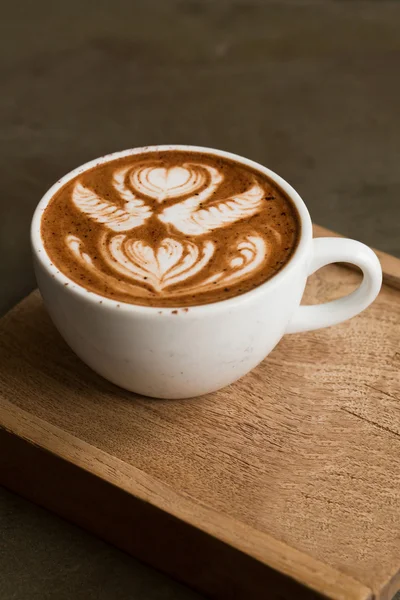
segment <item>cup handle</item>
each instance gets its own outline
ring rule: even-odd
[[[340,262],[352,263],[360,268],[363,274],[363,279],[359,287],[347,296],[315,306],[300,306],[295,313],[285,333],[294,333],[313,330],[334,325],[351,318],[360,313],[372,303],[378,295],[382,282],[382,271],[380,263],[376,255],[369,247],[362,243],[351,239],[335,238],[318,238],[313,240],[313,257],[311,261],[309,275],[321,268],[331,263]]]

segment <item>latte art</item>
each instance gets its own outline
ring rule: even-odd
[[[140,192],[160,202],[164,201],[168,198],[181,197],[187,194],[192,193],[204,184],[205,180],[205,176],[204,169],[196,169],[193,164],[188,166],[176,166],[168,168],[167,167],[147,166],[133,170],[130,175],[130,179],[132,186]]]
[[[109,247],[111,260],[105,257],[111,267],[136,282],[146,282],[154,291],[159,292],[175,284],[180,283],[200,272],[214,254],[214,244],[208,240],[201,245],[190,242],[182,243],[176,239],[164,238],[158,246],[154,248],[142,241],[126,239],[126,236],[119,235],[111,238]]]
[[[122,207],[100,198],[95,193],[78,182],[74,188],[73,197],[74,203],[78,209],[98,223],[104,224],[109,229],[116,231],[128,231],[143,224],[150,215],[151,217],[151,212],[140,199],[135,199],[133,195],[131,199],[127,200]],[[125,196],[130,192],[127,189]]]
[[[209,302],[241,293],[262,282],[279,269],[291,255],[297,240],[298,228],[295,210],[286,197],[258,172],[212,155],[167,151],[128,157],[100,165],[69,182],[50,203],[43,218],[42,234],[47,252],[57,267],[73,280],[90,290],[122,301],[159,306],[177,306]]]

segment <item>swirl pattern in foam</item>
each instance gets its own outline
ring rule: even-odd
[[[138,190],[139,193],[146,195],[155,200],[162,203],[165,199],[182,197],[186,194],[193,193],[204,184],[206,175],[205,170],[197,165],[191,164],[186,165],[167,167],[159,166],[145,165],[131,171],[130,176],[130,181],[134,189]],[[218,177],[218,172],[214,174]]]
[[[70,181],[53,197],[45,211],[42,221],[42,235],[47,253],[56,266],[71,279],[88,290],[120,301],[155,306],[187,306],[217,301],[246,292],[271,277],[290,259],[299,237],[299,222],[295,208],[283,192],[262,174],[239,163],[210,154],[170,150],[134,155],[101,164]]]

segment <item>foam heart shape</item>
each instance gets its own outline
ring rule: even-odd
[[[208,241],[200,245],[189,242],[182,243],[174,238],[166,238],[155,248],[142,241],[127,239],[125,235],[117,235],[112,238],[109,247],[110,259],[103,249],[104,256],[110,266],[122,274],[152,287],[154,291],[160,292],[165,288],[182,282],[200,272],[214,254],[214,246],[212,242]]]
[[[169,198],[174,198],[187,195],[194,192],[204,184],[206,179],[206,173],[194,165],[187,164],[183,166],[167,167],[154,167],[143,166],[130,172],[130,178],[131,184],[135,190],[141,194],[149,196],[159,202],[161,202]]]

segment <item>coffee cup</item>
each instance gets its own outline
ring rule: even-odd
[[[184,306],[148,306],[120,301],[92,292],[74,282],[59,269],[47,252],[41,233],[42,218],[51,200],[65,184],[94,167],[149,149],[134,149],[112,154],[88,163],[61,178],[44,196],[38,205],[32,220],[31,235],[35,273],[42,297],[54,324],[73,351],[93,370],[115,384],[130,391],[152,397],[174,399],[193,397],[209,393],[235,382],[264,360],[285,334],[300,333],[335,325],[355,316],[365,309],[374,301],[381,287],[382,273],[378,258],[370,248],[358,241],[340,238],[313,238],[310,214],[298,193],[282,178],[267,168],[246,158],[218,150],[187,146],[157,146],[150,149],[156,151],[173,151],[204,152],[255,170],[265,176],[286,194],[296,209],[300,225],[298,243],[289,261],[270,278],[248,292],[207,304]],[[351,263],[360,268],[363,276],[360,286],[348,296],[314,306],[300,306],[307,279],[316,270],[335,262]]]

